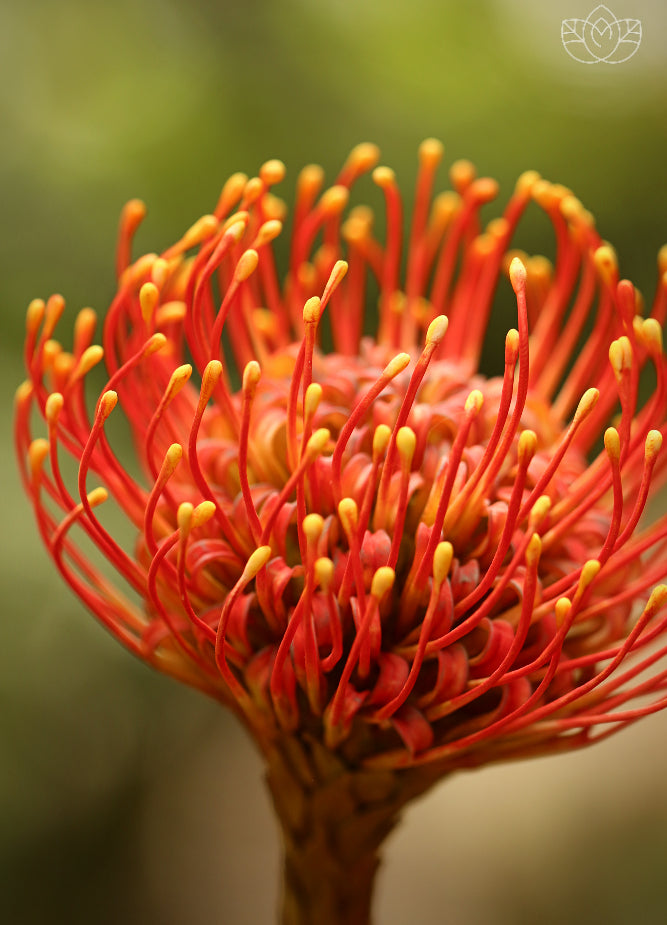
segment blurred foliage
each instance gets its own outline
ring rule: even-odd
[[[622,270],[650,294],[655,279],[655,253],[666,235],[667,65],[663,45],[667,16],[660,2],[628,3],[614,12],[643,18],[644,39],[636,58],[619,67],[585,67],[567,57],[560,44],[560,19],[588,13],[585,3],[540,5],[514,0],[482,0],[474,5],[432,0],[122,0],[106,5],[76,0],[31,0],[0,6],[0,191],[3,205],[0,242],[3,264],[0,371],[3,421],[9,426],[12,393],[19,380],[24,307],[32,297],[63,291],[71,313],[88,303],[102,312],[113,292],[113,255],[117,217],[124,200],[137,195],[149,202],[149,216],[137,239],[139,248],[158,251],[215,202],[222,181],[236,169],[252,173],[267,157],[281,157],[289,167],[283,195],[289,201],[297,170],[309,161],[321,162],[331,177],[353,144],[374,140],[410,190],[418,142],[429,134],[443,138],[448,161],[464,156],[501,181],[501,202],[520,172],[530,167],[572,187],[597,216],[599,228],[620,252]],[[250,748],[214,706],[145,671],[108,640],[64,589],[41,548],[10,459],[2,457],[0,479],[6,488],[0,576],[4,614],[0,652],[0,888],[11,923],[68,922],[209,923],[218,893],[232,922],[254,922],[273,905],[278,847],[257,840],[273,838]],[[601,829],[598,846],[621,838],[628,847],[599,858],[600,869],[619,870],[635,857],[645,858],[628,871],[623,902],[589,908],[581,900],[591,884],[578,870],[591,850],[585,838],[558,871],[558,896],[546,892],[545,880],[504,892],[496,907],[497,921],[628,921],[641,894],[643,922],[655,921],[665,898],[659,868],[649,863],[651,839],[665,852],[659,825],[667,810],[633,822],[619,818]],[[212,809],[237,820],[223,844],[203,836]],[[528,217],[530,249],[551,246],[544,229]],[[183,840],[182,827],[189,818],[203,829]],[[443,911],[424,911],[418,921],[440,923]],[[262,887],[245,908],[241,897],[256,883]],[[241,817],[237,790],[253,803]],[[492,853],[511,836],[503,833],[486,848]],[[233,866],[239,845],[249,867]],[[385,923],[399,922],[384,904]],[[538,899],[550,895],[550,912]],[[204,792],[188,793],[193,780]]]

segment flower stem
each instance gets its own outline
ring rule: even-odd
[[[340,757],[316,742],[286,737],[267,751],[267,780],[281,828],[284,854],[284,875],[281,924],[289,925],[369,925],[375,875],[379,867],[381,844],[398,821],[401,809],[408,800],[427,789],[437,775],[419,768],[419,773],[379,771],[348,768]]]

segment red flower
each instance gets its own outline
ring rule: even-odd
[[[403,247],[403,205],[394,174],[384,166],[372,172],[386,202],[386,232],[376,238],[370,209],[357,205],[343,221],[352,183],[378,162],[375,146],[354,149],[333,187],[322,192],[321,168],[309,166],[299,176],[287,274],[277,271],[272,242],[282,230],[283,205],[269,190],[284,177],[282,163],[270,160],[251,181],[239,173],[228,180],[213,215],[205,216],[166,252],[130,261],[130,243],[145,207],[135,200],[123,211],[118,252],[118,292],[106,314],[101,347],[93,344],[96,315],[86,308],[77,317],[71,354],[52,338],[65,304],[59,295],[30,304],[25,359],[30,378],[17,392],[16,449],[42,538],[64,579],[110,631],[141,659],[231,705],[264,745],[286,733],[322,743],[354,768],[401,767],[434,761],[443,770],[590,743],[667,704],[667,617],[663,612],[667,518],[640,529],[639,522],[658,470],[667,399],[661,327],[667,308],[667,253],[660,259],[663,276],[652,312],[644,318],[640,294],[619,275],[613,251],[599,239],[590,215],[568,189],[522,174],[502,216],[482,227],[480,209],[497,195],[497,185],[461,161],[450,168],[454,190],[430,199],[442,147],[431,139],[423,143],[407,248]],[[516,296],[517,326],[491,351],[504,356],[504,376],[484,379],[478,366],[496,286],[508,272]],[[556,232],[556,263],[509,250],[518,221],[530,202],[542,208]],[[126,464],[123,437],[107,438],[106,421],[112,413],[128,420],[138,456]],[[90,415],[85,393],[90,373],[104,356],[107,380]],[[104,514],[107,500],[124,514],[129,532]],[[35,415],[44,419],[49,439],[31,435]],[[649,394],[639,387],[643,367],[653,369]],[[378,290],[379,320],[372,336],[369,320]]]

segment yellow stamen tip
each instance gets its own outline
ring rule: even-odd
[[[529,429],[522,432],[519,438],[518,447],[518,456],[520,462],[527,463],[532,459],[537,451],[538,443],[538,439],[535,432]]]
[[[169,270],[169,262],[165,259],[161,257],[157,257],[154,262],[151,271],[151,279],[159,289],[165,284]]]
[[[414,455],[417,440],[415,432],[410,427],[404,426],[398,430],[396,438],[396,444],[398,451],[407,467],[409,466]]]
[[[591,559],[584,564],[579,581],[578,591],[582,592],[590,585],[597,576],[601,568],[601,563],[597,560]]]
[[[171,374],[168,388],[168,392],[171,397],[173,397],[181,391],[190,378],[192,373],[192,366],[189,364],[183,364],[175,369]]]
[[[564,597],[557,600],[555,606],[556,623],[559,628],[566,620],[572,607],[571,601],[567,598]]]
[[[322,516],[316,513],[307,514],[302,523],[303,530],[309,543],[316,543],[323,531],[324,527],[324,520]]]
[[[144,357],[147,357],[162,350],[167,344],[167,337],[161,333],[156,333],[146,342],[143,353]]]
[[[251,274],[255,271],[258,265],[259,257],[257,251],[253,249],[248,249],[240,257],[236,266],[234,276],[237,281],[241,282],[249,278]]]
[[[238,243],[242,238],[248,223],[248,217],[247,213],[238,213],[228,220],[229,224],[225,229],[225,235],[231,237],[234,243]]]
[[[551,508],[552,504],[550,497],[546,495],[541,495],[535,502],[531,509],[529,517],[529,528],[534,529],[543,523]]]
[[[313,296],[306,301],[303,311],[303,318],[304,324],[317,324],[319,321],[321,313],[321,299],[317,296]]]
[[[515,187],[515,191],[518,195],[527,197],[530,196],[535,185],[541,178],[539,173],[534,170],[528,170],[521,174],[518,179]]]
[[[348,165],[354,167],[355,171],[361,173],[369,170],[377,164],[380,156],[380,148],[374,143],[365,142],[355,146],[350,153],[347,160]]]
[[[181,253],[190,249],[207,240],[217,231],[219,223],[217,218],[213,215],[209,214],[205,214],[198,219],[186,232],[176,246],[174,253]]]
[[[477,415],[483,406],[484,400],[483,393],[479,390],[473,390],[468,395],[465,402],[464,409],[467,414]]]
[[[344,240],[350,244],[360,243],[369,238],[370,230],[373,223],[357,214],[358,207],[348,217],[341,227],[341,234]]]
[[[53,294],[48,300],[46,305],[45,320],[45,325],[50,334],[54,329],[58,321],[62,315],[65,307],[65,302],[62,296],[58,294]]]
[[[67,375],[74,369],[74,358],[72,354],[63,350],[62,345],[56,340],[50,339],[45,342],[43,352],[43,370],[52,370],[60,375]]]
[[[221,376],[223,370],[222,363],[217,360],[210,360],[206,366],[202,378],[202,384],[201,391],[203,395],[210,395]]]
[[[623,335],[611,343],[609,349],[609,359],[613,370],[616,377],[619,378],[623,372],[629,370],[632,365],[632,348],[628,337]]]
[[[62,394],[58,392],[54,392],[48,396],[45,406],[45,416],[48,422],[52,423],[56,422],[61,412],[64,405],[64,399]]]
[[[120,282],[121,287],[134,287],[140,284],[151,273],[153,265],[158,258],[158,254],[150,253],[142,256],[137,260],[131,264],[121,273]]]
[[[300,172],[298,177],[297,184],[299,192],[306,195],[314,196],[321,187],[324,181],[324,169],[319,165],[315,164],[311,164],[305,166]]]
[[[444,315],[439,315],[430,322],[426,334],[426,345],[438,345],[444,337],[448,327],[448,318]]]
[[[582,219],[585,215],[585,210],[580,200],[575,195],[567,195],[562,200],[560,204],[560,211],[564,218],[570,222],[575,222]]]
[[[391,428],[385,424],[381,424],[376,427],[373,438],[373,457],[377,460],[385,453],[391,438]]]
[[[248,581],[255,577],[262,568],[266,565],[270,558],[272,553],[271,547],[267,545],[257,548],[251,555],[248,560],[244,569],[242,577],[244,581]]]
[[[611,458],[618,460],[620,457],[620,452],[621,448],[620,443],[620,437],[618,432],[615,427],[610,427],[605,431],[604,438],[604,443],[606,451]]]
[[[37,438],[31,442],[28,451],[28,457],[29,465],[32,475],[34,476],[41,471],[45,459],[49,454],[50,449],[48,441],[43,438]]]
[[[520,337],[519,332],[515,329],[511,329],[506,333],[505,348],[505,354],[506,362],[516,361],[518,355],[520,343]]]
[[[497,181],[492,178],[483,177],[474,181],[473,185],[473,189],[476,199],[481,202],[488,202],[494,199],[498,195],[499,189],[499,185]]]
[[[536,566],[539,561],[542,549],[542,541],[540,537],[537,533],[533,533],[529,541],[526,551],[525,558],[526,564],[530,567]]]
[[[463,192],[474,181],[476,174],[476,169],[473,163],[467,159],[458,159],[451,164],[449,171],[450,182],[457,192]]]
[[[667,600],[667,584],[659,584],[652,591],[646,606],[646,610],[657,610],[663,606]]]
[[[509,270],[510,281],[515,292],[517,294],[522,291],[525,287],[527,276],[526,267],[519,257],[514,257],[511,262]]]
[[[339,502],[338,509],[339,516],[346,532],[350,532],[357,528],[358,516],[358,507],[354,499],[348,497],[343,499]]]
[[[326,557],[321,557],[316,560],[314,564],[314,569],[316,582],[319,584],[323,591],[328,591],[333,581],[334,573],[334,564],[332,560]]]
[[[553,276],[553,264],[548,258],[542,255],[536,255],[527,258],[524,262],[527,270],[529,284],[534,283],[538,285],[546,286],[551,283]]]
[[[18,406],[30,400],[33,394],[33,386],[31,380],[24,380],[17,389],[15,393],[15,401]]]
[[[419,160],[423,165],[435,168],[440,162],[444,153],[444,146],[437,138],[426,138],[420,145],[418,151]]]
[[[248,179],[247,175],[242,172],[236,172],[229,177],[225,182],[220,196],[220,200],[228,204],[229,208],[238,201],[242,194]]]
[[[52,367],[55,361],[63,352],[62,345],[57,340],[49,339],[44,343],[43,352],[43,365],[44,369],[48,369]]]
[[[257,237],[255,242],[257,247],[268,243],[278,237],[282,231],[283,226],[282,222],[276,219],[270,219],[262,224],[258,232]]]
[[[244,195],[245,205],[248,206],[255,203],[260,197],[264,191],[264,185],[259,177],[253,177],[248,180],[244,189]]]
[[[365,225],[369,228],[373,226],[375,218],[374,211],[369,206],[363,205],[358,205],[351,209],[348,217]]]
[[[433,559],[433,573],[434,581],[438,587],[447,578],[454,556],[454,549],[451,543],[447,541],[442,541],[436,547]]]
[[[191,525],[194,509],[194,505],[190,502],[183,502],[178,506],[177,515],[177,524],[179,529],[183,532],[189,532]]]
[[[87,499],[90,506],[92,508],[99,506],[107,500],[109,496],[107,489],[101,486],[99,486],[91,490],[87,495]]]
[[[306,390],[304,401],[305,418],[311,420],[318,408],[322,398],[323,392],[322,386],[318,383],[311,383]]]
[[[372,174],[372,179],[380,188],[385,189],[395,185],[396,181],[395,173],[391,168],[384,166],[380,166],[375,168]]]
[[[260,178],[266,186],[271,186],[280,183],[284,179],[286,172],[285,164],[280,159],[270,159],[260,166],[259,174]]]
[[[334,215],[341,212],[345,207],[349,199],[349,191],[346,187],[339,185],[335,185],[325,191],[321,198],[321,208],[326,215]]]
[[[381,566],[374,574],[371,584],[371,595],[380,601],[388,591],[392,588],[395,581],[395,570],[387,566]]]
[[[122,221],[135,228],[143,219],[147,213],[147,208],[144,202],[138,198],[134,198],[125,203],[121,215]]]
[[[118,401],[118,396],[116,392],[112,390],[109,390],[103,393],[99,401],[99,411],[102,421],[105,421],[109,416],[115,407]]]
[[[510,231],[510,223],[503,217],[497,217],[491,220],[490,220],[486,228],[486,233],[484,237],[488,238],[494,249],[495,249],[498,240],[505,237]]]
[[[182,322],[187,314],[187,307],[184,301],[177,300],[172,300],[161,305],[157,310],[155,317],[155,323],[157,327],[163,327],[169,324]]]
[[[598,389],[594,388],[589,388],[583,395],[579,402],[573,418],[573,423],[578,424],[588,416],[597,403],[600,394]]]
[[[400,353],[391,360],[384,369],[383,374],[387,379],[392,379],[403,371],[409,364],[411,359],[409,353]]]
[[[246,365],[243,372],[243,390],[253,392],[261,378],[261,369],[259,363],[255,360],[251,360]]]
[[[76,316],[74,328],[75,343],[82,338],[91,338],[97,323],[97,316],[95,312],[92,308],[87,307],[80,310]]]
[[[231,238],[233,242],[237,243],[240,238],[247,227],[249,222],[250,216],[248,210],[240,210],[228,216],[222,226],[223,236],[229,240]],[[236,227],[239,223],[242,227],[242,231]]]
[[[44,352],[44,361],[45,365],[52,363],[55,358],[62,352],[63,348],[59,341],[52,338],[45,341],[43,348]]]
[[[316,430],[309,439],[306,448],[306,455],[314,457],[322,453],[327,446],[331,435],[330,431],[326,428],[321,428]]]
[[[553,206],[557,200],[553,192],[553,184],[542,178],[540,178],[532,184],[532,196],[535,202],[541,207],[547,210]]]
[[[661,450],[663,440],[661,432],[658,430],[653,429],[648,432],[645,442],[645,458],[650,459],[654,458]]]
[[[338,260],[334,265],[330,274],[326,287],[326,291],[331,291],[337,287],[348,272],[349,266],[346,260]]]
[[[504,272],[509,276],[509,269],[513,259],[516,257],[520,259],[526,268],[527,267],[531,258],[525,251],[517,248],[513,248],[504,255],[502,264]]]
[[[648,350],[655,355],[661,355],[663,351],[663,342],[662,329],[659,322],[655,318],[641,319],[641,336]]]
[[[494,253],[496,246],[496,241],[493,235],[485,232],[472,239],[471,248],[480,259],[488,258]]]
[[[459,195],[451,190],[447,190],[437,195],[433,201],[432,212],[433,227],[441,231],[447,226],[461,205],[461,199]]]
[[[75,363],[72,354],[61,349],[60,345],[52,341],[48,343],[54,346],[53,352],[45,350],[44,355],[45,369],[52,367],[54,373],[61,379],[73,376]]]
[[[191,521],[191,528],[193,529],[207,523],[214,515],[216,511],[216,506],[214,502],[210,500],[204,500],[194,508]]]
[[[594,254],[594,262],[601,279],[606,282],[612,282],[618,271],[618,265],[616,256],[612,246],[605,244],[597,248]]]
[[[263,205],[264,213],[267,219],[280,221],[282,225],[286,218],[289,210],[286,202],[279,197],[267,191],[263,198]]]
[[[180,462],[183,456],[183,448],[181,444],[175,443],[170,445],[165,454],[165,467],[168,474],[171,474],[176,468]]]
[[[44,318],[46,306],[42,299],[33,299],[29,305],[26,314],[26,329],[29,334],[34,333],[41,324]]]
[[[100,345],[91,345],[83,352],[72,374],[73,379],[77,379],[83,377],[103,359],[104,351]]]

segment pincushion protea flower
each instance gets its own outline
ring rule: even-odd
[[[101,347],[93,343],[96,319],[90,308],[78,313],[71,353],[52,338],[64,306],[61,296],[31,303],[27,316],[26,381],[17,395],[16,448],[43,541],[66,582],[114,635],[142,660],[216,698],[234,710],[259,743],[284,837],[286,872],[284,923],[367,923],[378,848],[406,801],[457,768],[585,746],[667,704],[665,587],[667,517],[642,530],[638,523],[659,473],[667,396],[661,327],[667,308],[667,254],[660,255],[661,285],[648,318],[632,282],[620,280],[614,252],[598,237],[592,218],[568,189],[523,173],[501,216],[482,228],[479,209],[497,195],[497,184],[461,161],[451,167],[452,190],[431,198],[442,146],[430,139],[422,144],[408,247],[403,249],[403,205],[395,177],[370,144],[355,148],[333,186],[323,192],[321,168],[307,166],[298,179],[288,272],[278,273],[271,243],[281,232],[285,208],[270,190],[285,174],[280,161],[266,162],[255,178],[231,176],[212,215],[204,216],[169,250],[130,261],[131,240],[145,207],[132,200],[122,214],[118,252],[118,291],[105,317]],[[504,338],[504,376],[485,379],[477,369],[496,286],[508,274],[516,297],[517,325]],[[556,263],[509,250],[517,224],[531,201],[541,207],[556,232]],[[370,209],[357,205],[344,220],[351,185],[369,169],[386,202],[386,231],[377,239]],[[131,425],[141,475],[124,466],[105,435],[105,421],[121,412]],[[103,514],[107,500],[124,512],[135,540],[129,547],[114,536]],[[89,374],[104,356],[107,380],[90,414],[85,389]],[[370,336],[367,305],[374,285],[380,293],[377,328]],[[639,374],[645,365],[654,367],[652,392],[640,402]],[[35,416],[44,420],[48,438],[32,436]]]

